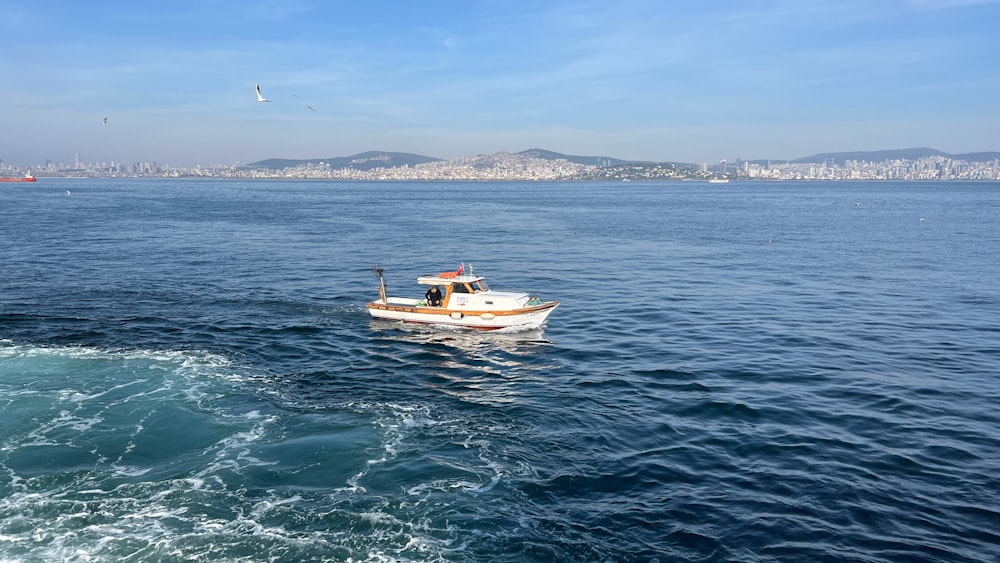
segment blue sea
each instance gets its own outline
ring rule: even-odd
[[[491,183],[46,179],[0,187],[0,561],[487,561],[1000,562],[1000,184],[964,182]],[[373,262],[384,268],[390,295],[419,297],[415,277],[471,264],[495,289],[523,290],[563,302],[541,330],[489,333],[410,327],[370,319],[364,304],[376,296]]]

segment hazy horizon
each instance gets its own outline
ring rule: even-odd
[[[800,3],[788,1],[673,6],[657,1],[468,4],[454,1],[372,5],[357,3],[331,5],[313,1],[197,2],[145,5],[113,1],[94,6],[60,1],[15,4],[1,0],[0,48],[13,55],[1,59],[0,160],[25,165],[53,161],[158,161],[180,166],[244,163],[273,158],[309,159],[381,150],[445,158],[542,148],[569,155],[595,155],[638,160],[712,163],[721,160],[795,159],[820,153],[928,147],[954,154],[1000,150],[1000,120],[993,97],[1000,80],[993,68],[1000,50],[991,28],[1000,13],[999,0],[909,0]],[[270,102],[256,102],[256,82]]]

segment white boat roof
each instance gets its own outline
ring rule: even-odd
[[[456,282],[463,283],[473,283],[484,279],[484,276],[472,275],[461,275],[454,277],[442,277],[438,275],[432,276],[422,276],[417,278],[417,283],[423,285],[449,285]]]

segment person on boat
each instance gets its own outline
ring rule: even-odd
[[[440,307],[442,303],[442,295],[440,289],[436,285],[429,288],[425,294],[425,301],[428,306]]]

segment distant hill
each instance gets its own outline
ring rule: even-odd
[[[695,166],[694,164],[675,161],[662,161],[628,160],[604,156],[587,156],[567,155],[542,149],[535,148],[526,150],[515,154],[527,157],[549,160],[553,160],[564,159],[573,163],[601,167],[612,167],[624,165],[643,165],[678,166],[685,167]]]
[[[303,159],[267,159],[251,163],[246,166],[254,168],[281,169],[298,166],[325,163],[333,169],[350,168],[360,170],[370,170],[376,168],[388,168],[406,165],[411,166],[425,163],[442,161],[443,159],[408,153],[377,151],[369,151],[346,157],[338,157]],[[573,163],[602,167],[613,166],[635,162],[606,156],[585,156],[567,155],[547,150],[534,148],[515,153],[520,156],[549,160],[566,160]]]
[[[577,164],[602,167],[619,165],[631,162],[625,160],[603,156],[583,156],[567,155],[548,150],[533,148],[515,154],[521,156],[549,160],[565,160]]]
[[[378,168],[390,168],[442,161],[443,159],[410,153],[378,151],[368,151],[350,156],[306,159],[266,159],[246,165],[251,168],[282,169],[298,166],[325,163],[332,169],[352,169],[366,171]],[[752,164],[776,164],[791,163],[802,164],[831,162],[843,166],[847,160],[881,162],[887,160],[916,160],[926,157],[937,156],[970,162],[989,162],[1000,158],[1000,152],[983,152],[959,154],[951,154],[929,148],[911,148],[891,150],[822,153],[793,160],[748,160]],[[635,164],[688,167],[696,166],[689,163],[666,161],[657,162],[628,160],[605,156],[589,156],[569,155],[538,148],[533,148],[513,154],[523,157],[550,160],[565,160],[572,163],[604,168]],[[719,169],[719,165],[709,165],[709,170]]]
[[[331,169],[341,169],[348,168],[365,171],[377,168],[389,168],[414,165],[439,161],[443,159],[409,153],[376,151],[368,151],[350,156],[340,157],[305,159],[268,159],[255,162],[246,166],[254,168],[281,169],[305,165],[317,165],[324,162],[329,165]]]
[[[967,153],[950,155],[950,158],[958,160],[964,160],[970,162],[988,162],[1000,159],[1000,152],[978,152],[974,153]]]
[[[1000,158],[1000,152],[988,152],[957,154],[950,154],[934,149],[922,147],[914,148],[889,150],[824,153],[789,161],[793,163],[821,163],[831,161],[841,166],[848,160],[875,162],[880,162],[886,160],[917,160],[921,158],[937,156],[971,162],[986,162]]]

